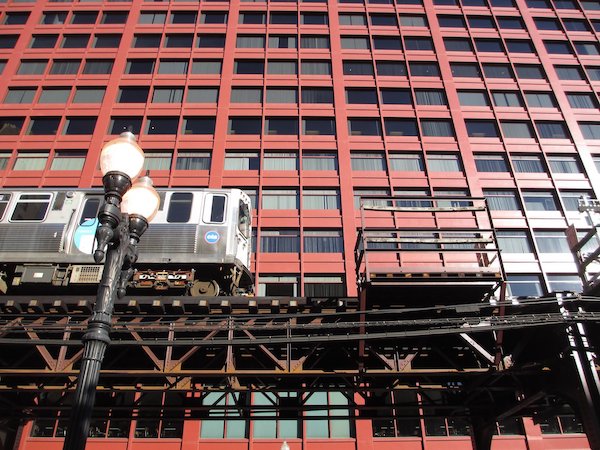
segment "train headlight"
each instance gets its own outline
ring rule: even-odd
[[[129,132],[124,132],[117,138],[108,142],[102,149],[100,157],[100,167],[103,175],[113,172],[119,172],[125,174],[133,181],[141,173],[144,163],[144,154],[140,146],[137,144],[135,136]]]
[[[148,177],[140,177],[124,195],[121,205],[121,211],[130,215],[143,217],[149,223],[155,216],[158,210],[160,202],[160,198],[152,184],[152,180]]]

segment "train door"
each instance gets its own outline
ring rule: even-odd
[[[249,267],[250,263],[250,248],[249,250],[251,235],[251,219],[248,205],[240,198],[239,202],[238,223],[236,229],[236,239],[237,243],[236,254],[236,259],[241,262],[244,266]]]
[[[80,210],[81,212],[77,218],[77,225],[73,234],[73,239],[74,249],[82,253],[88,254],[92,254],[95,246],[95,235],[98,224],[97,214],[103,199],[101,195],[95,195],[91,194],[85,196]]]

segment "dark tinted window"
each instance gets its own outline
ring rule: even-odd
[[[149,92],[149,87],[124,87],[120,89],[118,100],[119,103],[145,103],[147,100]]]
[[[64,134],[69,135],[84,135],[93,134],[96,122],[96,117],[78,117],[76,118],[67,118]]]
[[[18,135],[23,125],[24,119],[22,118],[0,117],[0,135]]]
[[[89,220],[95,219],[100,205],[100,198],[90,198],[86,200],[82,213],[79,223],[80,225]]]
[[[223,222],[225,213],[225,209],[226,197],[221,195],[214,195],[212,198],[212,204],[211,211],[210,222],[219,222],[219,223]]]
[[[23,194],[19,199],[14,209],[11,217],[11,221],[39,221],[43,220],[49,207],[51,196],[50,194]]]
[[[170,199],[169,207],[167,215],[167,222],[172,223],[184,223],[189,222],[193,200],[193,193],[173,193]]]
[[[406,64],[401,61],[376,61],[377,75],[382,76],[407,76],[407,71]],[[371,76],[372,74],[372,66],[371,68]]]
[[[373,75],[373,67],[371,61],[343,61],[343,71],[344,75]]]

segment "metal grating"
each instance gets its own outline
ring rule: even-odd
[[[196,225],[158,224],[151,224],[140,240],[139,249],[140,253],[194,253],[195,247]]]
[[[101,278],[103,270],[102,271],[103,265],[87,265],[85,266],[79,265],[73,266],[73,270],[70,279],[70,283],[90,283],[94,284],[99,282]]]
[[[6,252],[10,251],[19,252],[59,252],[61,241],[65,226],[64,224],[43,224],[37,223],[33,224],[17,223],[0,225],[0,234],[1,250]]]

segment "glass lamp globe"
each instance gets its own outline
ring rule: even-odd
[[[126,174],[132,180],[136,178],[140,173],[143,167],[144,161],[144,154],[140,146],[137,144],[135,136],[129,132],[124,132],[117,138],[108,142],[102,149],[100,157],[100,166],[103,176],[110,172],[120,172]]]
[[[158,211],[160,201],[160,197],[153,186],[152,181],[149,177],[144,176],[138,179],[128,191],[124,194],[121,206],[121,211],[130,215],[136,215],[144,217],[148,223],[153,219]]]

